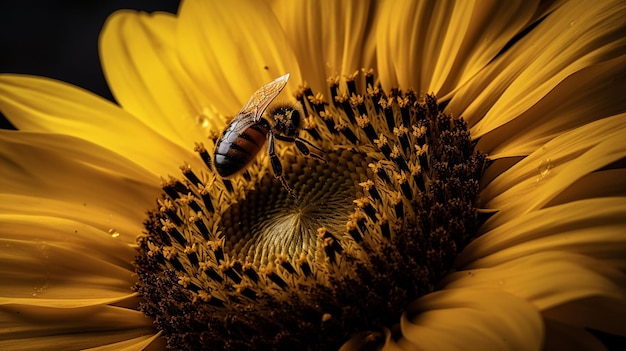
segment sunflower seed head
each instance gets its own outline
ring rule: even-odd
[[[271,173],[267,156],[261,155],[247,168],[245,173],[232,179],[222,179],[211,170],[211,157],[204,145],[197,143],[196,150],[208,168],[195,170],[188,165],[181,166],[182,176],[164,181],[163,194],[145,222],[146,232],[138,238],[139,253],[136,259],[138,282],[135,288],[143,298],[141,310],[155,321],[172,349],[335,349],[353,335],[381,335],[380,330],[397,324],[403,310],[409,302],[433,290],[437,280],[450,269],[457,254],[475,235],[478,226],[475,204],[479,189],[478,181],[485,164],[485,155],[475,152],[465,121],[451,117],[442,111],[434,96],[428,95],[420,99],[415,92],[393,89],[387,93],[374,84],[374,74],[368,71],[347,77],[344,89],[336,78],[329,79],[330,100],[304,86],[296,95],[304,110],[305,122],[301,135],[324,151],[324,162],[300,155],[288,144],[281,144],[281,159],[286,179],[299,199],[293,199]],[[366,87],[359,92],[357,81],[365,81]],[[369,342],[380,342],[382,338],[376,337]]]

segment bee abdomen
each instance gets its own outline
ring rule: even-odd
[[[215,154],[215,168],[219,175],[223,177],[227,177],[236,173],[245,167],[257,154],[262,148],[266,140],[266,136],[269,130],[269,126],[266,127],[263,123],[256,123],[244,128],[237,128],[233,125],[225,131],[222,137],[216,145]]]

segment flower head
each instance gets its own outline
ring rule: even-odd
[[[184,166],[182,179],[173,179],[164,185],[164,194],[146,224],[147,234],[139,239],[140,252],[137,261],[139,280],[136,289],[146,298],[140,309],[156,321],[171,345],[188,345],[184,348],[287,349],[301,344],[316,349],[337,349],[349,335],[365,331],[375,332],[397,321],[408,302],[434,290],[434,284],[450,270],[459,250],[471,240],[477,228],[476,199],[478,192],[478,180],[485,163],[484,155],[474,152],[467,127],[462,119],[453,119],[440,110],[433,96],[427,96],[421,102],[413,91],[394,90],[386,97],[373,83],[373,74],[367,73],[368,89],[341,92],[335,80],[329,88],[335,95],[327,102],[305,88],[298,97],[310,122],[304,131],[323,153],[317,159],[286,152],[281,155],[283,174],[292,190],[287,192],[271,173],[266,157],[260,157],[244,169],[243,175],[227,179],[216,176],[210,154],[202,144],[196,148],[207,167],[197,170]],[[229,137],[234,134],[250,143],[260,127],[251,132],[228,128],[223,137],[239,147],[232,154],[233,159],[255,147]],[[243,113],[232,121],[239,125],[252,116]],[[353,78],[349,78],[346,85],[355,86]],[[269,114],[275,120],[286,116]]]
[[[0,346],[28,348],[52,342],[60,348],[120,347],[164,347],[190,349],[333,349],[463,349],[469,344],[485,349],[532,349],[562,347],[575,337],[579,345],[595,345],[596,339],[583,328],[626,336],[619,322],[626,314],[624,287],[624,174],[626,105],[620,94],[625,85],[624,6],[620,1],[601,3],[565,1],[539,4],[498,4],[398,2],[249,3],[185,1],[177,15],[118,12],[108,22],[100,40],[104,69],[119,107],[65,84],[41,78],[6,75],[0,78],[0,109],[19,130],[0,132],[3,175],[0,179],[4,267],[0,309],[14,334],[0,340]],[[232,118],[256,90],[287,72],[291,77],[278,99],[297,109],[270,107],[243,130],[232,127]],[[215,149],[230,124],[239,152],[259,152],[238,174],[224,178],[215,169]],[[298,132],[280,129],[297,120]]]

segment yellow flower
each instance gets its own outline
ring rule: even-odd
[[[100,42],[104,71],[119,106],[72,86],[45,78],[14,75],[0,75],[0,110],[19,130],[0,132],[0,317],[0,349],[83,349],[126,350],[171,348],[197,349],[323,349],[448,350],[472,348],[506,350],[597,348],[596,332],[625,336],[626,192],[624,161],[626,154],[626,73],[625,2],[557,1],[544,3],[404,2],[256,2],[188,0],[182,4],[178,15],[118,12],[107,21]],[[257,89],[287,72],[291,78],[278,100],[297,100],[306,111],[300,136],[322,150],[322,160],[303,157],[291,143],[276,143],[285,178],[285,187],[273,177],[269,158],[263,151],[241,174],[226,180],[214,174],[212,148],[227,124]]]

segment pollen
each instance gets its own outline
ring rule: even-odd
[[[320,158],[304,155],[287,143],[276,143],[285,179],[297,198],[293,197],[272,174],[268,156],[255,158],[244,172],[226,180],[217,175],[209,151],[214,148],[216,137],[196,142],[194,150],[205,167],[196,169],[186,162],[177,176],[168,176],[162,183],[163,190],[144,223],[145,232],[137,237],[138,254],[135,261],[138,282],[135,287],[142,299],[139,309],[153,320],[170,349],[269,350],[336,350],[353,335],[367,335],[373,348],[384,339],[381,329],[394,330],[409,302],[432,291],[441,277],[452,268],[457,253],[474,237],[478,226],[475,205],[486,156],[474,150],[465,121],[449,116],[433,95],[418,96],[415,91],[395,89],[386,92],[376,81],[372,70],[361,70],[342,78],[330,77],[325,94],[303,85],[294,96],[303,108],[303,126],[298,136],[320,148]]]
[[[317,94],[309,96],[307,96],[307,97],[311,104],[316,105],[321,105],[324,103],[324,99],[322,94],[321,93],[317,93]]]

